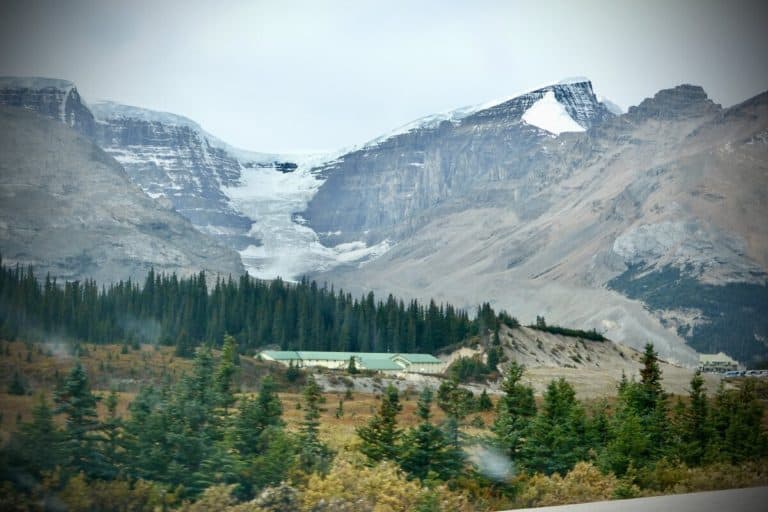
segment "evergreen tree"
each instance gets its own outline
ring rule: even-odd
[[[237,354],[237,346],[235,338],[229,334],[225,334],[222,349],[221,358],[214,379],[215,388],[218,394],[221,405],[227,408],[233,404],[235,400],[233,392],[233,380],[236,374],[238,361]]]
[[[27,393],[26,384],[23,378],[18,370],[14,370],[11,382],[9,384],[7,390],[8,394],[13,395],[24,395]]]
[[[687,407],[683,405],[682,410],[677,415],[680,432],[678,436],[680,445],[680,458],[689,465],[697,465],[701,463],[708,448],[712,433],[709,421],[708,405],[704,383],[701,373],[697,370],[690,383],[689,400]]]
[[[489,411],[493,409],[493,404],[487,392],[484,388],[478,400],[478,407],[477,407],[479,411]]]
[[[258,396],[255,400],[245,397],[241,399],[240,408],[235,424],[235,444],[240,453],[244,456],[256,455],[265,449],[262,434],[270,427],[281,427],[285,424],[282,419],[283,406],[276,392],[276,386],[271,376],[265,376],[261,382],[261,388]]]
[[[493,347],[488,350],[487,359],[487,366],[489,371],[493,372],[497,371],[497,367],[500,361],[501,357],[501,351],[499,347]]]
[[[32,411],[32,421],[21,426],[19,433],[12,438],[10,444],[12,450],[18,452],[27,469],[37,476],[43,471],[47,471],[65,463],[64,442],[63,434],[56,426],[54,420],[54,414],[44,394],[40,393],[37,402]]]
[[[298,461],[300,469],[308,473],[314,471],[326,471],[329,461],[329,453],[327,449],[319,440],[319,425],[320,411],[321,391],[313,376],[309,375],[303,391],[304,411],[304,420],[301,426],[301,447]]]
[[[358,373],[358,369],[357,369],[354,356],[351,356],[347,367],[347,371],[348,373],[353,375]]]
[[[455,379],[447,379],[442,382],[438,389],[438,406],[450,417],[458,421],[462,420],[469,414],[475,410],[476,406],[474,396],[470,390],[460,387]]]
[[[430,413],[432,398],[432,391],[427,386],[421,393],[417,408],[420,423],[407,431],[403,438],[401,454],[399,460],[403,470],[420,479],[424,479],[433,475],[443,480],[447,480],[457,476],[464,458],[447,440],[444,432],[430,422]]]
[[[564,476],[579,461],[587,459],[586,420],[582,407],[575,398],[575,393],[572,386],[562,378],[550,382],[545,393],[543,407],[531,424],[528,436],[523,444],[521,455],[525,466],[533,472],[540,472],[550,475],[556,472]]]
[[[121,473],[122,459],[121,439],[122,421],[117,414],[118,396],[116,391],[112,390],[104,402],[107,410],[107,417],[103,424],[102,429],[104,435],[102,452],[107,472],[104,477],[112,479],[117,477]]]
[[[62,413],[66,417],[65,440],[64,448],[67,459],[67,467],[74,473],[82,472],[88,475],[98,476],[103,474],[105,470],[105,462],[98,446],[100,438],[101,425],[98,420],[96,409],[98,398],[91,391],[87,375],[79,360],[65,379],[62,388],[55,394],[56,413]]]
[[[501,387],[504,394],[497,403],[497,415],[492,428],[498,444],[513,460],[517,458],[532,419],[536,414],[536,407],[532,388],[521,383],[524,367],[512,360],[505,373],[505,377]]]
[[[376,415],[364,426],[357,428],[357,435],[362,440],[360,449],[368,458],[370,462],[375,463],[385,460],[396,460],[399,452],[399,440],[401,432],[397,427],[397,414],[402,410],[397,389],[390,383],[381,398],[380,408]]]
[[[762,424],[764,411],[757,398],[753,379],[744,379],[739,390],[726,390],[722,384],[718,390],[715,400],[715,405],[712,415],[712,422],[714,438],[709,457],[736,463],[746,460],[758,458],[768,453],[768,440]]]

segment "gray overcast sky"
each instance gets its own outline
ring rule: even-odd
[[[248,149],[273,152],[338,148],[367,140],[421,116],[505,96],[572,75],[591,77],[596,91],[625,108],[663,88],[686,82],[702,85],[714,100],[728,106],[768,89],[768,2],[751,0],[718,2],[704,0],[574,1],[345,1],[142,1],[46,1],[2,2],[0,6],[0,75],[48,76],[73,80],[86,100],[105,99],[186,115],[231,144]]]

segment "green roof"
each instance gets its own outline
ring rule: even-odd
[[[412,364],[418,363],[422,363],[436,364],[443,362],[436,357],[429,354],[411,354],[402,353],[398,354],[393,354],[400,357]]]
[[[358,358],[362,367],[369,370],[401,370],[404,368],[389,358],[371,357],[367,357],[363,356]]]
[[[397,356],[411,364],[438,364],[442,362],[435,357],[429,354],[383,353],[349,352],[298,351],[284,351],[266,350],[261,353],[277,361],[304,360],[327,361],[348,361],[352,356],[359,360],[367,369],[384,370],[390,370],[403,369],[393,361]]]
[[[281,360],[296,360],[301,359],[297,351],[285,351],[265,350],[260,353],[278,361]]]

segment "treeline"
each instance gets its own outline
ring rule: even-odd
[[[544,317],[542,316],[536,316],[536,323],[528,326],[528,327],[549,333],[571,337],[576,337],[593,341],[606,341],[605,337],[595,329],[584,331],[586,330],[573,329],[555,325],[548,325]]]
[[[210,290],[204,273],[185,278],[150,271],[142,285],[128,280],[100,287],[92,280],[59,283],[47,276],[41,283],[30,268],[6,267],[0,259],[0,336],[9,339],[36,339],[53,334],[88,343],[157,343],[175,346],[178,355],[191,356],[197,346],[205,343],[219,345],[225,333],[234,336],[241,350],[246,351],[269,345],[291,350],[390,352],[433,352],[477,334],[498,328],[500,321],[514,326],[517,321],[502,312],[497,316],[488,303],[479,307],[475,319],[471,320],[466,312],[449,305],[397,300],[391,295],[384,301],[376,300],[372,292],[357,299],[348,293],[304,279],[294,284],[280,280],[262,281],[245,275],[237,279],[217,279]]]

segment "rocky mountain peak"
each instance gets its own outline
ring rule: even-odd
[[[496,121],[503,119],[510,121],[520,121],[532,106],[551,95],[565,110],[570,118],[584,129],[588,129],[603,120],[614,116],[604,104],[599,101],[594,92],[591,81],[585,78],[563,80],[556,84],[549,85],[511,98],[480,110],[466,118],[466,122],[475,122]]]
[[[22,108],[33,111],[44,116],[60,121],[87,136],[94,136],[95,122],[93,115],[78,93],[74,83],[66,80],[35,77],[0,77],[0,105]]]
[[[629,108],[628,115],[638,120],[651,119],[679,119],[693,117],[698,117],[715,113],[721,109],[720,105],[713,102],[701,86],[687,84],[683,84],[669,89],[664,89],[656,93],[653,98],[647,98],[638,105]]]

